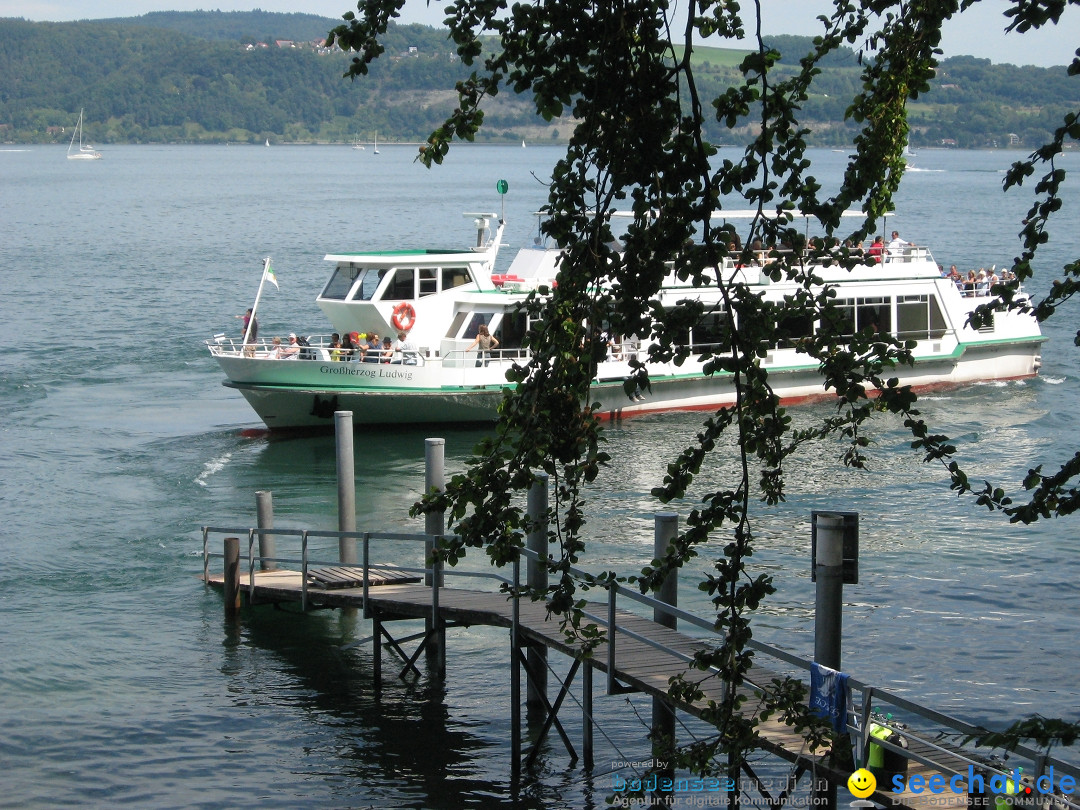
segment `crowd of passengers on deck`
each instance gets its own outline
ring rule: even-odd
[[[1007,269],[1002,270],[999,276],[995,271],[996,266],[974,270],[970,270],[965,274],[958,270],[956,265],[952,265],[947,273],[942,270],[942,276],[951,279],[964,297],[979,297],[991,295],[993,286],[999,283],[1005,283],[1014,279],[1014,275]]]
[[[997,265],[961,273],[954,264],[947,273],[939,264],[941,275],[953,280],[961,294],[966,297],[981,297],[990,295],[995,284],[1009,282],[1016,277],[1007,269],[1002,270],[999,276],[995,271]],[[901,261],[910,256],[916,245],[902,238],[897,231],[892,231],[891,238],[887,243],[882,235],[876,236],[868,249],[861,243],[845,242],[843,247],[851,253],[865,255],[878,263]],[[770,252],[759,240],[755,240],[750,247],[752,264],[760,266],[769,263]],[[728,253],[733,256],[743,251],[738,235],[734,233],[734,239],[728,245]],[[811,254],[821,249],[812,236],[806,242],[806,253]],[[781,246],[781,250],[790,250],[790,246]],[[836,249],[837,244],[828,249]]]
[[[887,243],[881,234],[875,237],[869,248],[865,248],[863,241],[855,242],[849,240],[843,243],[843,248],[853,255],[863,254],[877,263],[893,261],[903,261],[909,259],[916,245],[902,238],[897,231],[893,231],[890,239]],[[762,266],[768,264],[773,260],[774,250],[768,247],[759,239],[755,239],[749,246],[750,263],[755,266]],[[834,240],[823,247],[814,237],[809,237],[804,248],[805,255],[811,256],[823,250],[828,251],[837,250],[840,246],[839,240]],[[732,234],[732,239],[727,246],[729,255],[745,260],[742,242],[737,234]],[[789,252],[793,249],[788,243],[782,243],[779,247],[779,252]]]
[[[306,339],[290,332],[286,342],[280,337],[273,338],[267,355],[268,359],[290,360],[295,359],[319,359],[322,351],[330,361],[382,364],[394,364],[417,365],[419,354],[405,331],[398,331],[396,341],[387,336],[381,338],[375,331],[366,333],[347,333],[343,336],[336,332],[332,334],[330,342],[324,347],[311,347]]]

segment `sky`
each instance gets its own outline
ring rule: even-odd
[[[981,0],[971,9],[946,25],[942,47],[945,56],[970,55],[1001,63],[1044,66],[1065,65],[1071,62],[1080,43],[1080,10],[1068,8],[1062,16],[1063,23],[1037,32],[1004,34],[1007,19],[1002,16],[1010,0]],[[63,21],[138,16],[154,11],[187,11],[196,10],[247,11],[255,7],[265,11],[313,13],[338,20],[344,12],[356,9],[356,0],[0,0],[0,17],[20,17],[34,21]],[[827,0],[762,0],[764,20],[763,31],[767,34],[816,35],[821,28],[815,17],[829,12],[833,5]],[[400,22],[441,26],[447,0],[406,0]],[[708,44],[736,47],[732,42],[718,42]],[[749,9],[752,3],[744,2],[743,9]]]

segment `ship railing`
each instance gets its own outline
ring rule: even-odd
[[[531,354],[527,349],[520,347],[514,348],[499,348],[483,351],[475,348],[470,350],[458,349],[443,352],[440,359],[444,368],[464,369],[485,368],[498,368],[504,371],[516,362],[527,362]]]
[[[428,353],[422,349],[406,352],[403,357],[399,351],[387,354],[386,349],[368,350],[365,358],[355,350],[331,349],[331,335],[313,335],[305,337],[309,345],[300,347],[300,352],[285,359],[290,360],[314,360],[324,362],[335,361],[376,363],[402,365],[424,365],[429,361]],[[271,359],[276,347],[271,341],[260,339],[246,343],[238,338],[231,338],[223,334],[218,334],[206,343],[212,355]],[[289,345],[283,341],[282,346]]]
[[[861,255],[868,265],[883,262],[887,264],[934,262],[930,249],[923,246],[909,245],[902,248],[885,249],[879,254],[872,253],[866,248],[847,248],[849,258],[857,258]],[[724,271],[759,269],[767,268],[781,258],[795,256],[795,251],[789,248],[772,248],[733,252],[722,261]],[[843,249],[837,248],[826,252],[808,250],[805,254],[809,259],[806,263],[811,266],[824,264],[830,254],[837,257],[841,255]]]

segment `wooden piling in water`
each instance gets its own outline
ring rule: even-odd
[[[273,504],[272,491],[256,491],[257,525],[258,529],[272,529],[274,524],[273,515]],[[276,540],[273,534],[259,531],[259,540],[260,569],[268,571],[277,570],[277,564],[272,558],[276,558]]]
[[[549,476],[545,473],[539,473],[528,494],[527,511],[531,529],[527,537],[527,548],[538,555],[541,561],[546,561],[548,556],[548,524]],[[546,712],[544,699],[547,693],[548,652],[546,647],[530,645],[527,653],[528,667],[533,676],[528,682],[526,696],[527,715],[529,720],[542,719]],[[526,567],[526,578],[529,588],[535,591],[544,591],[548,586],[548,569],[546,563],[529,558]]]
[[[674,707],[671,703],[659,697],[653,697],[651,727],[653,759],[658,763],[662,762],[669,766],[671,762],[671,753],[674,749],[676,720]],[[654,515],[654,559],[661,559],[667,554],[671,542],[678,535],[678,514],[673,512],[661,512]],[[676,569],[669,571],[656,595],[657,600],[673,607],[677,606],[678,577]],[[653,621],[662,626],[675,630],[678,622],[676,617],[665,612],[661,608],[653,607]],[[661,767],[657,764],[657,770],[666,773],[672,772],[670,767]]]
[[[225,537],[224,542],[224,605],[226,617],[231,618],[238,614],[240,606],[239,557],[239,537]]]

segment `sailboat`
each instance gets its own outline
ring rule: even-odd
[[[357,136],[352,147],[355,150],[365,150],[365,145],[359,140],[359,134]]]
[[[67,156],[68,160],[99,160],[103,156],[92,145],[83,143],[83,118],[84,110],[81,109],[78,121],[68,149]],[[78,151],[73,151],[76,137],[78,137],[79,143]]]
[[[377,142],[377,130],[374,135],[373,150],[374,154],[379,154],[379,152]]]

